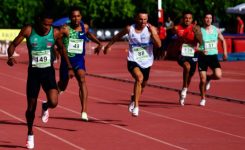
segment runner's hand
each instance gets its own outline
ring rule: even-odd
[[[68,69],[68,75],[70,79],[74,77],[75,75],[73,69]]]
[[[105,46],[103,52],[105,55],[112,49],[108,46]]]
[[[223,61],[227,61],[228,57],[227,55],[223,54]]]
[[[100,55],[99,54],[100,52],[103,47],[103,45],[99,44],[94,50],[94,54]]]
[[[7,63],[9,66],[13,66],[14,64],[18,64],[17,63],[14,57],[10,57],[9,59],[8,57]]]
[[[148,29],[151,34],[157,34],[157,32],[154,27],[155,26],[153,26],[149,23],[146,24],[146,25]]]

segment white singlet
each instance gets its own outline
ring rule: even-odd
[[[142,33],[136,33],[135,30],[135,24],[134,24],[130,26],[130,29],[128,37],[129,43],[129,49],[128,58],[127,56],[128,61],[132,61],[137,63],[140,67],[145,68],[152,66],[154,58],[153,53],[153,44],[151,40],[151,35],[147,27],[144,28],[141,32]]]

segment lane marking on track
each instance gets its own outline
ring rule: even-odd
[[[85,148],[79,146],[71,142],[70,142],[59,136],[45,130],[39,127],[35,126],[34,127],[34,128],[54,138],[60,141],[69,145],[74,148],[81,150],[85,150]],[[8,112],[1,109],[0,108],[0,112],[4,113],[6,115],[19,121],[23,123],[26,123],[26,121],[12,114],[8,113]],[[18,92],[15,91],[11,89],[1,86],[0,87],[1,88],[7,91],[17,94],[17,95],[26,96],[25,94]]]
[[[156,116],[167,119],[177,121],[175,122],[179,122],[190,125],[197,127],[198,127],[212,131],[220,133],[231,136],[242,139],[245,139],[245,137],[243,136],[238,135],[227,132],[226,132],[219,130],[208,127],[194,123],[188,122],[183,120],[177,119],[163,115],[156,113],[144,110],[141,110],[141,111],[151,115]],[[105,102],[109,102],[109,101],[102,99],[94,97],[89,96],[91,97],[90,98],[98,101]],[[120,104],[117,104],[122,107],[126,108],[128,107]]]
[[[225,101],[238,103],[243,104],[245,104],[245,100],[238,99],[226,97],[221,96],[217,96],[208,94],[206,94],[206,97],[211,98],[218,100],[221,100]],[[114,77],[106,76],[95,74],[86,73],[88,74],[86,75],[97,78],[101,78],[111,80],[118,81],[126,83],[134,83],[134,81],[125,79],[122,79]],[[173,91],[179,92],[181,90],[179,89],[165,86],[153,84],[148,83],[147,86],[154,88],[163,89]],[[200,93],[198,92],[188,91],[188,93],[194,95],[198,95],[199,97]]]
[[[186,150],[187,149],[170,143],[153,137],[146,135],[142,133],[138,132],[122,127],[118,125],[111,124],[111,123],[106,121],[102,121],[94,117],[90,116],[88,116],[98,121],[100,121],[104,123],[109,124],[111,126],[124,130],[129,132],[146,138],[163,144],[179,149],[184,150]],[[34,127],[37,129],[42,132],[47,134],[63,142],[68,144],[69,145],[78,149],[79,149],[83,150],[84,148],[78,146],[60,137],[49,132],[38,127]],[[81,113],[70,109],[66,107],[59,105],[57,107],[70,112],[80,115]],[[12,92],[18,95],[25,96],[25,94],[18,92],[15,91],[11,89],[1,86],[0,87],[1,88],[7,91]],[[13,118],[25,123],[25,121],[15,116],[8,113],[1,109],[0,110],[0,111]]]
[[[142,110],[143,112],[154,115],[154,116],[158,116],[164,118],[172,120],[183,123],[198,127],[202,128],[216,132],[228,135],[239,138],[244,139],[245,139],[245,137],[233,134],[226,132],[211,128],[207,127],[197,124],[188,122],[181,120],[166,116],[157,114],[157,113],[150,112],[148,111]],[[89,97],[95,100],[104,101],[109,102],[107,101],[106,100],[94,97]],[[16,92],[10,89],[9,91],[16,93],[16,94],[20,92]],[[115,125],[111,125],[119,128],[124,128],[116,125]],[[118,104],[122,107],[126,107],[126,106]],[[126,130],[126,131],[130,129],[125,128]],[[25,96],[25,94],[22,94],[21,92],[21,94]],[[79,113],[80,116],[80,112],[75,112],[78,113]],[[137,134],[140,135],[141,135],[141,133]],[[94,118],[97,120],[99,119]],[[134,130],[132,133],[135,132]],[[1,88],[3,87],[1,86],[0,86]],[[76,95],[78,94],[76,93],[75,93]],[[71,91],[70,93],[72,93]],[[69,109],[68,107],[67,109]],[[107,123],[106,121],[105,123]],[[157,138],[156,140],[158,140]]]
[[[156,113],[144,110],[141,110],[141,111],[151,115],[156,116],[167,119],[186,124],[197,127],[205,129],[219,133],[220,133],[234,137],[242,139],[245,139],[245,137],[243,136],[238,135],[223,131],[215,129],[201,125],[194,123],[189,122],[182,120],[170,117]],[[112,103],[110,101],[103,99],[91,96],[88,98],[102,102]],[[75,92],[69,91],[66,91],[71,94],[76,95],[78,96],[79,95]],[[119,104],[116,104],[121,107],[127,108],[127,106]]]
[[[95,117],[89,116],[89,117],[93,119],[109,125],[114,127],[117,128],[121,129],[134,134],[138,135],[151,140],[167,145],[178,149],[185,150],[187,149],[182,147],[181,147],[174,144],[172,144],[168,142],[155,138],[151,136],[149,136],[145,134],[132,130],[128,129],[129,128],[122,127],[118,125],[113,124],[109,123],[111,122],[103,121]],[[69,111],[75,114],[81,115],[81,113],[77,111],[75,111],[66,107],[59,105],[58,107],[63,109],[67,111]]]
[[[231,117],[242,118],[240,119],[245,119],[245,116],[241,116],[228,113],[222,112],[217,111],[208,109],[207,108],[197,107],[192,107],[196,109],[201,109],[205,111],[216,113]],[[101,86],[97,84],[87,83],[87,85],[90,85],[94,87],[101,88],[109,90],[111,90],[125,94],[127,94],[131,92],[133,91],[125,91],[128,89],[124,90],[126,89],[122,89],[116,88],[118,89],[107,87],[109,86]],[[147,96],[147,95],[143,97],[148,98],[152,100],[159,100],[159,97],[158,99],[154,97],[150,96]]]

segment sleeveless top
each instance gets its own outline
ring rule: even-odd
[[[153,44],[151,39],[151,35],[147,27],[144,28],[141,32],[142,33],[136,33],[135,30],[135,24],[134,24],[130,26],[130,30],[128,35],[129,45],[129,49],[128,58],[127,56],[128,61],[132,61],[137,63],[140,67],[145,68],[152,66],[154,58],[153,53]]]
[[[51,27],[49,32],[47,35],[41,36],[37,33],[33,27],[32,28],[31,34],[27,39],[27,43],[29,58],[29,67],[36,68],[46,68],[52,66],[54,59],[54,54],[53,50],[55,43],[53,27]]]
[[[180,46],[181,54],[182,56],[193,57],[194,57],[195,51],[196,51],[195,49],[197,45],[197,40],[196,42],[193,30],[193,25],[189,25],[188,27],[184,28],[183,26],[179,25],[177,27],[177,36],[179,37],[183,37],[186,41],[186,42],[181,44]]]
[[[77,31],[71,28],[69,24],[68,26],[69,32],[69,37],[63,37],[63,42],[66,48],[68,56],[70,60],[80,60],[82,56],[83,58],[85,55],[85,43],[87,39],[85,32],[84,24],[82,23],[81,22],[82,31]]]
[[[211,26],[211,33],[208,33],[205,28],[202,27],[201,30],[203,38],[203,43],[200,47],[200,50],[205,50],[207,51],[207,55],[214,55],[218,54],[217,43],[218,45],[218,32],[216,27],[212,25]]]

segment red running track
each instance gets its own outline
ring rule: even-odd
[[[154,66],[152,67],[149,85],[158,85],[157,87],[151,86],[146,87],[140,102],[140,116],[136,118],[131,116],[127,109],[129,99],[133,86],[131,77],[127,71],[126,64],[126,51],[127,46],[124,42],[113,45],[111,53],[105,56],[103,55],[98,56],[90,54],[90,50],[94,45],[88,44],[88,54],[86,57],[86,63],[88,75],[87,82],[89,92],[88,113],[90,121],[85,123],[80,120],[80,111],[81,107],[78,97],[78,88],[75,79],[72,79],[66,92],[59,97],[59,106],[51,111],[50,118],[48,124],[43,124],[40,119],[41,109],[41,100],[46,99],[42,90],[39,96],[39,102],[37,107],[34,132],[35,136],[35,149],[41,150],[46,149],[53,150],[73,150],[77,149],[98,150],[96,149],[105,150],[111,149],[122,150],[129,150],[133,149],[148,150],[190,149],[197,150],[228,150],[233,149],[240,150],[244,149],[245,143],[245,111],[244,103],[238,103],[227,101],[230,99],[238,100],[238,102],[244,102],[245,69],[244,71],[245,62],[222,62],[223,74],[223,78],[219,81],[212,82],[210,91],[208,91],[207,105],[203,107],[198,106],[201,97],[196,94],[189,94],[187,97],[187,103],[184,107],[178,106],[178,96],[177,91],[181,86],[181,69],[176,62],[170,61],[155,61]],[[24,44],[17,48],[17,52],[21,55],[16,59],[19,63],[13,67],[7,67],[5,58],[0,59],[1,68],[0,77],[0,93],[1,97],[0,106],[0,122],[1,126],[0,137],[0,149],[25,149],[27,129],[25,125],[25,117],[24,117],[26,106],[25,88],[27,73],[27,55]],[[197,71],[189,90],[194,93],[198,93],[199,78]],[[56,76],[58,80],[58,64],[56,64],[57,72]],[[214,98],[216,97],[222,97],[222,99]]]

